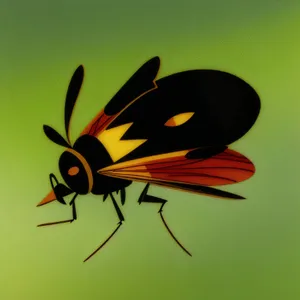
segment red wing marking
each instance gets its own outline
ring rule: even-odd
[[[215,186],[231,184],[241,182],[251,177],[255,173],[255,168],[252,162],[244,156],[237,152],[226,148],[224,152],[207,159],[190,159],[186,158],[184,152],[177,156],[160,158],[154,155],[152,161],[148,158],[129,161],[125,163],[116,164],[98,171],[100,173],[104,175],[132,180],[151,182],[151,181],[170,182],[174,182],[197,185],[210,186]]]
[[[81,134],[82,135],[86,134],[94,136],[96,136],[104,130],[118,115],[118,114],[110,116],[106,115],[104,112],[104,110],[101,110],[94,118],[85,128]]]

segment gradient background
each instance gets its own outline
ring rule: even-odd
[[[300,296],[300,209],[299,166],[300,140],[299,136],[300,86],[300,1],[219,0],[201,1],[150,1],[66,1],[0,0],[0,96],[1,148],[0,269],[0,299],[176,299],[235,300],[262,299],[297,300]],[[84,86],[73,118],[72,133],[73,140],[90,120],[142,63],[157,54],[162,58],[161,76],[191,68],[215,68],[233,73],[243,78],[257,90],[262,100],[262,113],[251,132],[232,146],[253,160],[258,171],[252,180],[226,188],[249,199],[241,202],[217,200],[165,189],[152,187],[152,193],[170,200],[165,209],[165,216],[174,233],[193,254],[190,258],[173,242],[160,221],[156,205],[137,205],[136,201],[144,185],[135,183],[128,190],[127,204],[123,209],[126,222],[115,238],[88,263],[81,263],[116,227],[117,217],[111,204],[95,196],[82,197],[78,202],[78,221],[70,225],[61,225],[45,228],[36,228],[36,224],[70,218],[71,209],[56,202],[37,209],[36,205],[49,191],[48,173],[53,172],[59,176],[57,162],[62,149],[49,141],[42,133],[42,124],[47,123],[63,133],[63,112],[65,92],[72,74],[79,64],[84,64],[86,71]]]

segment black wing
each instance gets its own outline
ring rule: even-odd
[[[82,135],[86,134],[90,135],[97,136],[129,105],[131,104],[140,97],[145,94],[156,88],[155,79],[158,73],[160,65],[160,60],[158,57],[154,57],[141,66],[130,78],[108,103],[93,119],[86,127],[81,134]]]
[[[234,75],[225,72],[214,70],[190,70],[165,77],[156,81],[157,88],[152,90],[135,101],[124,110],[107,125],[106,130],[111,129],[121,125],[133,123],[121,138],[121,140],[147,140],[141,145],[118,160],[120,162],[155,155],[202,147],[215,147],[231,144],[246,134],[254,124],[259,114],[260,108],[260,100],[258,94],[248,83]],[[179,126],[165,126],[173,117],[185,113],[190,116],[188,120]],[[137,90],[137,86],[132,85],[132,90]]]

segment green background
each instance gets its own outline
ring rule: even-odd
[[[0,103],[1,141],[0,274],[0,299],[186,299],[225,300],[272,299],[297,300],[300,296],[300,214],[299,161],[300,145],[298,116],[300,111],[300,1],[241,0],[179,1],[74,1],[0,0]],[[198,68],[212,68],[224,70],[242,77],[256,89],[262,100],[261,114],[253,129],[231,147],[249,157],[256,164],[257,172],[249,181],[227,187],[228,191],[244,195],[248,200],[239,202],[218,200],[155,187],[151,188],[152,194],[170,199],[165,210],[165,218],[177,237],[193,254],[192,259],[175,245],[160,221],[156,205],[137,205],[136,201],[144,185],[136,183],[129,188],[127,204],[123,210],[127,222],[109,244],[91,260],[86,263],[81,262],[115,229],[117,218],[112,205],[95,196],[81,197],[78,203],[78,219],[75,223],[37,229],[36,224],[68,218],[71,214],[70,207],[54,203],[39,208],[35,206],[49,191],[48,173],[53,172],[60,178],[57,163],[62,148],[50,142],[42,133],[42,125],[46,123],[63,133],[63,112],[65,92],[72,73],[79,64],[84,64],[86,73],[83,89],[73,118],[72,129],[72,140],[142,63],[156,55],[161,57],[162,64],[160,76],[184,70]]]

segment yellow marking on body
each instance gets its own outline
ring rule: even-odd
[[[188,113],[184,113],[178,114],[169,119],[164,125],[168,127],[175,127],[183,124],[187,122],[194,114],[194,112],[186,112]]]
[[[105,130],[98,135],[97,137],[104,146],[110,155],[114,162],[118,160],[131,152],[147,141],[147,139],[127,140],[121,140],[122,136],[126,133],[128,129],[132,126],[133,122],[127,124],[121,125],[111,129]]]
[[[112,171],[118,169],[136,166],[145,164],[148,162],[154,162],[157,160],[168,159],[166,158],[180,157],[184,156],[190,151],[194,149],[187,149],[189,150],[177,151],[163,154],[155,155],[137,159],[124,162],[115,164],[116,165],[109,166],[99,170],[98,173],[100,173],[108,171]]]

